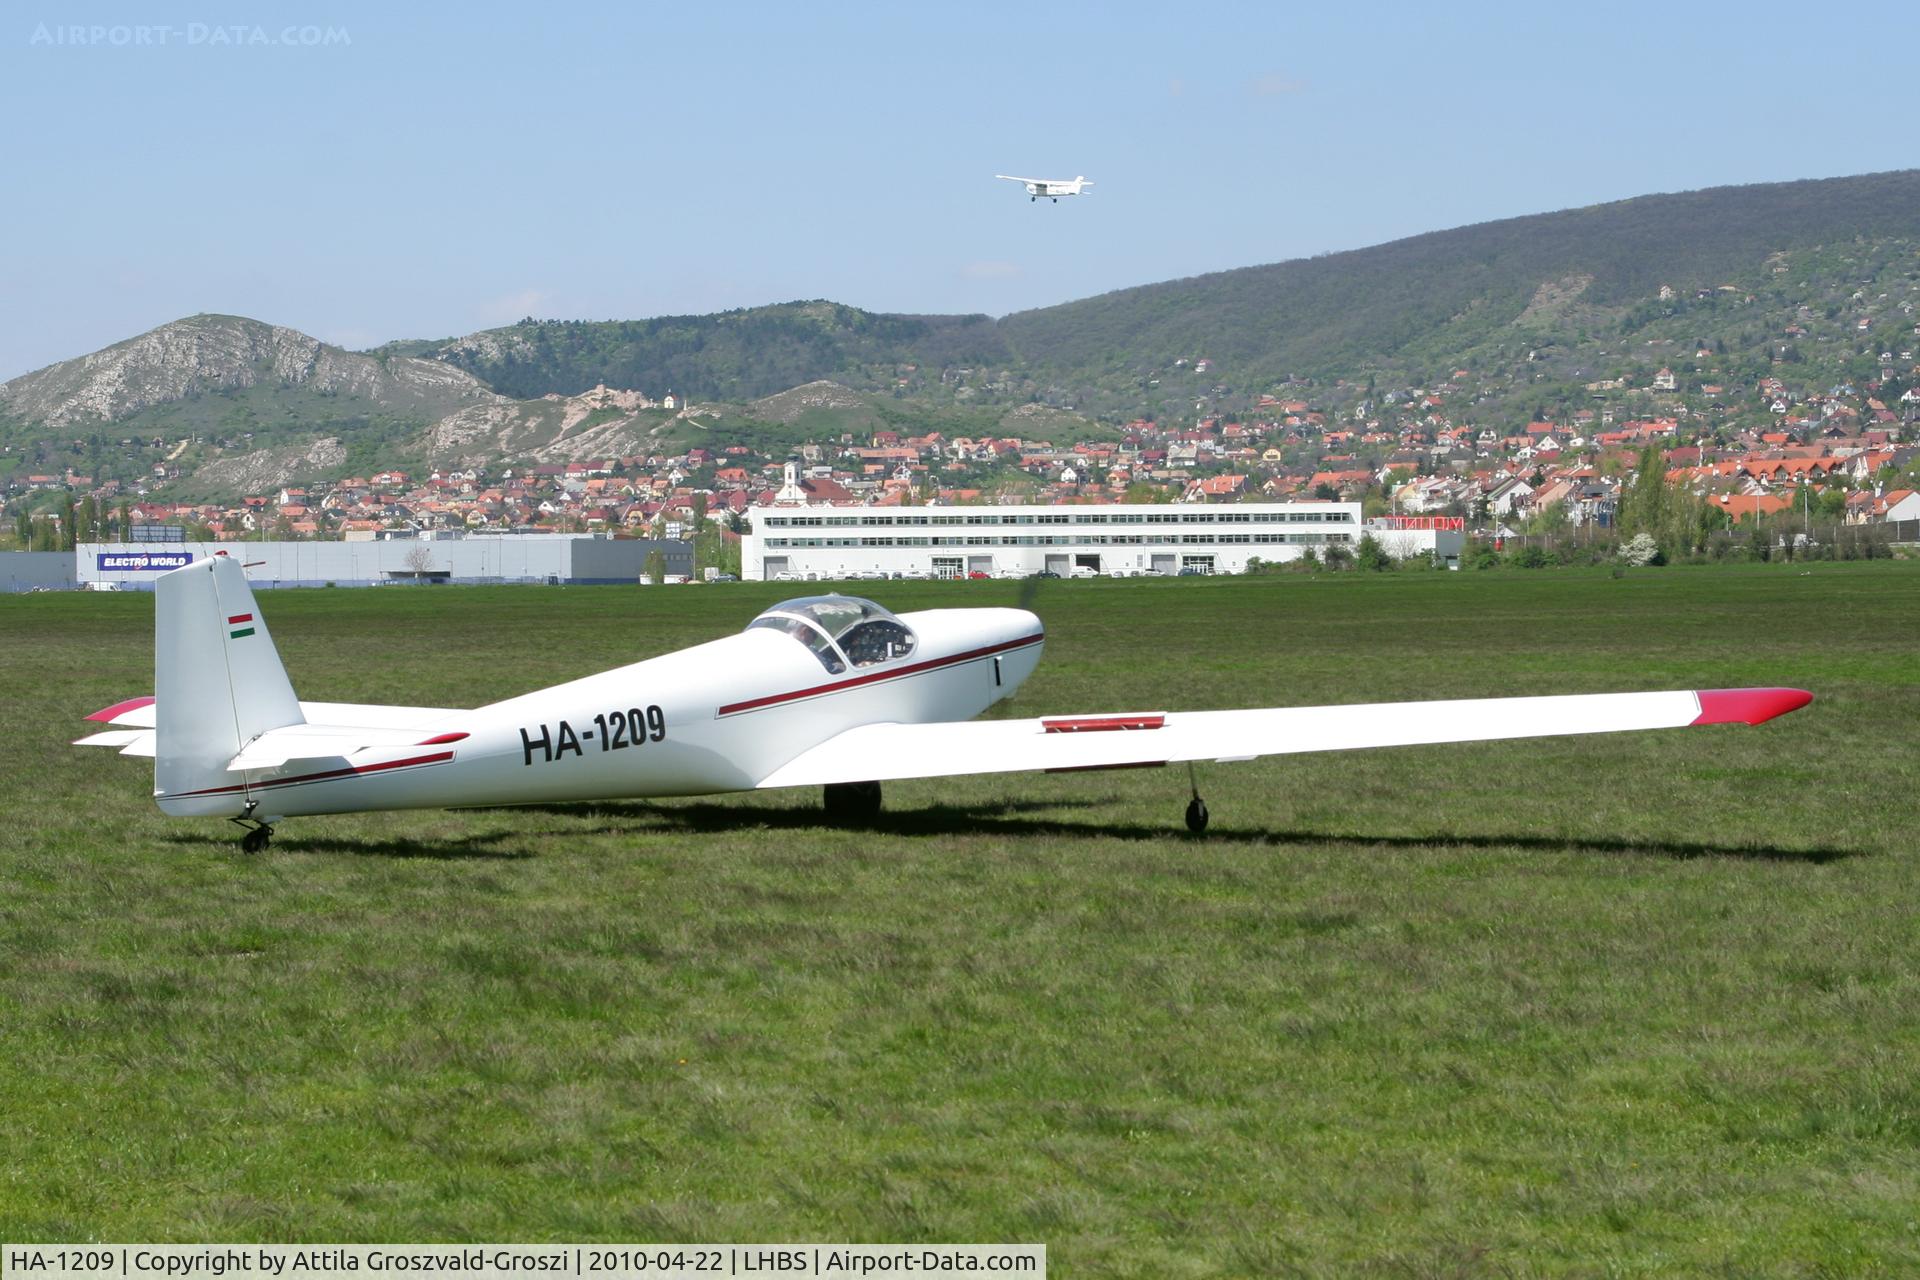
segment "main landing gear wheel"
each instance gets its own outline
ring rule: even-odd
[[[1193,763],[1189,761],[1189,773],[1191,798],[1185,813],[1186,826],[1192,834],[1199,835],[1206,830],[1209,820],[1208,809],[1197,788],[1197,771]]]
[[[824,787],[824,807],[828,816],[838,821],[862,822],[870,821],[879,815],[882,805],[881,784],[876,781],[845,784],[829,784]]]
[[[269,846],[273,833],[272,825],[262,824],[247,831],[241,842],[242,852],[251,855],[261,853]]]
[[[1185,822],[1190,832],[1197,835],[1205,831],[1209,821],[1209,813],[1205,802],[1196,794],[1190,801],[1185,813]]]

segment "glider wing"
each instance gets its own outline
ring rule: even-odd
[[[1757,724],[1809,704],[1813,695],[1794,689],[1764,688],[1583,695],[1191,712],[1144,712],[926,724],[875,724],[852,728],[801,754],[760,781],[762,788],[1022,771],[1067,771],[1144,766],[1189,761],[1241,761],[1265,755],[1671,728],[1728,723]]]

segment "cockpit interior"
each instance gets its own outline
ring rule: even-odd
[[[794,637],[810,650],[830,674],[882,665],[910,655],[916,644],[915,634],[887,609],[869,600],[852,596],[828,595],[796,598],[771,606],[748,624],[748,629],[774,629]]]

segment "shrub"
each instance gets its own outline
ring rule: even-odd
[[[1643,531],[1637,534],[1622,547],[1620,554],[1622,560],[1630,566],[1641,567],[1666,564],[1665,557],[1658,542],[1651,533]]]
[[[1356,564],[1359,569],[1377,572],[1393,568],[1393,560],[1385,551],[1380,542],[1370,534],[1364,534],[1358,544],[1356,555]]]

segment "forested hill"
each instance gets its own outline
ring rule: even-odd
[[[1137,287],[1006,317],[881,315],[830,302],[798,302],[711,315],[600,322],[528,321],[451,341],[396,344],[389,353],[428,356],[458,366],[513,397],[577,393],[598,384],[719,399],[755,398],[819,378],[870,389],[892,387],[904,365],[926,372],[957,366],[1001,368],[1115,409],[1172,360],[1205,356],[1239,388],[1296,376],[1351,376],[1375,368],[1451,367],[1510,337],[1516,320],[1550,336],[1565,317],[1616,324],[1665,285],[1683,292],[1763,279],[1771,255],[1849,242],[1920,239],[1920,169],[1853,177],[1710,189],[1646,197],[1435,232],[1363,249]]]
[[[1520,318],[1543,292],[1598,308],[1622,308],[1653,297],[1663,284],[1682,292],[1718,286],[1731,277],[1753,280],[1771,254],[1859,239],[1920,238],[1920,169],[1854,177],[1720,188],[1645,197],[1431,233],[1359,250],[1148,285],[1006,317],[996,327],[1022,360],[1065,381],[1101,382],[1167,355],[1204,355],[1253,381],[1295,374],[1352,374],[1375,361],[1456,360]]]
[[[430,356],[460,367],[506,395],[531,398],[552,393],[572,394],[602,385],[733,401],[761,398],[822,378],[871,387],[890,385],[901,364],[1004,363],[1010,356],[990,317],[885,315],[831,302],[811,300],[711,314],[600,322],[527,320],[444,343],[401,343],[382,350],[395,354]]]

